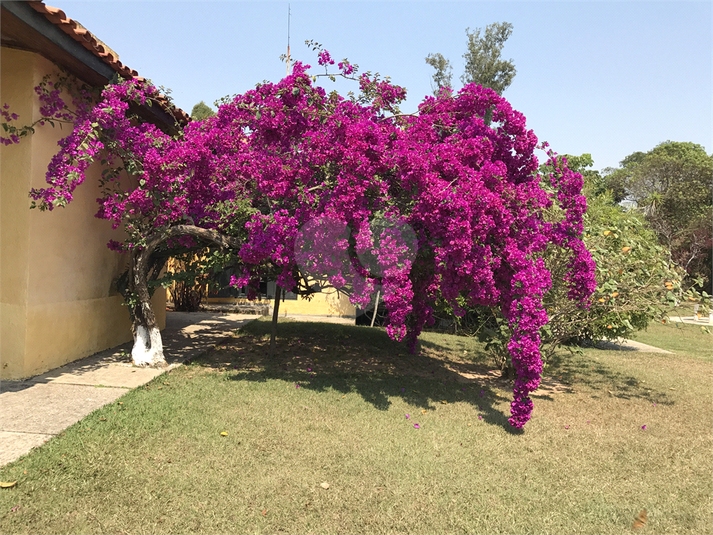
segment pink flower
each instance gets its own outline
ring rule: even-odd
[[[323,50],[319,53],[318,58],[318,64],[326,66],[327,65],[333,65],[335,62],[331,58],[330,54],[327,50]]]

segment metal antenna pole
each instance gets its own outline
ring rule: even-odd
[[[290,67],[290,19],[291,15],[290,4],[288,4],[288,28],[287,49],[287,74],[289,77]]]

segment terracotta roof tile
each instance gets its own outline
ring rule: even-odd
[[[68,17],[61,9],[46,5],[41,1],[29,1],[31,7],[45,16],[48,20],[107,64],[123,78],[145,81],[145,78],[139,76],[137,72],[124,65],[113,51],[95,37],[92,33],[77,22]],[[158,99],[163,109],[174,116],[181,122],[185,124],[191,120],[187,113],[176,107],[170,109],[168,99],[161,94]]]

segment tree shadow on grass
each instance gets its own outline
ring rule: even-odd
[[[230,380],[262,382],[273,379],[294,383],[294,387],[317,392],[337,391],[343,394],[356,393],[378,410],[389,410],[391,399],[397,397],[423,410],[432,410],[451,403],[467,403],[486,421],[515,434],[521,433],[508,423],[509,414],[504,414],[496,406],[507,398],[512,386],[486,364],[488,357],[482,352],[462,358],[463,349],[458,345],[429,342],[422,343],[417,354],[409,355],[404,344],[390,340],[384,330],[346,325],[303,322],[280,322],[275,354],[269,355],[269,322],[252,322],[243,328],[237,335],[196,360],[195,364],[212,371],[229,372]]]
[[[264,382],[270,380],[279,380],[294,384],[295,388],[317,393],[337,392],[341,394],[357,394],[377,410],[386,411],[390,409],[393,398],[399,398],[421,410],[434,411],[448,404],[463,403],[470,405],[476,415],[480,415],[487,422],[501,427],[510,433],[517,434],[522,432],[511,427],[508,421],[509,416],[498,409],[497,404],[504,399],[498,392],[491,387],[483,384],[471,383],[465,386],[461,383],[444,382],[433,379],[410,376],[399,377],[390,375],[370,376],[361,374],[323,373],[314,375],[297,372],[279,372],[266,370],[239,372],[229,378],[234,381]]]
[[[343,393],[356,393],[378,410],[388,410],[391,398],[397,397],[424,410],[431,410],[445,403],[468,403],[487,422],[501,427],[511,434],[522,433],[509,424],[509,409],[505,413],[498,407],[502,402],[511,400],[512,385],[490,366],[490,359],[484,351],[474,351],[467,338],[446,337],[441,344],[436,336],[420,341],[417,354],[409,354],[404,343],[393,342],[382,329],[347,325],[304,322],[280,322],[275,355],[268,355],[270,322],[252,322],[241,329],[235,337],[225,342],[195,362],[202,367],[216,371],[231,372],[230,379],[238,381],[264,381],[278,379],[315,392],[335,391]],[[640,398],[664,404],[673,404],[664,393],[651,391],[641,386],[637,378],[620,373],[584,355],[562,353],[552,358],[539,388],[532,398],[553,400],[551,395],[556,392],[568,392],[576,385],[585,385],[597,395],[614,395],[626,399]]]
[[[612,368],[596,358],[596,353],[604,350],[592,349],[580,354],[566,351],[560,351],[553,356],[548,363],[546,375],[557,380],[567,387],[583,386],[593,391],[592,397],[597,399],[603,396],[611,396],[627,400],[640,399],[663,405],[674,405],[674,401],[663,391],[648,388],[639,378]]]

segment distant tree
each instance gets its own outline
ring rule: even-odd
[[[192,119],[199,121],[212,116],[216,114],[214,110],[203,101],[200,102],[194,106],[190,114]]]
[[[468,38],[467,51],[463,56],[466,60],[465,73],[461,76],[461,80],[464,84],[475,83],[491,89],[501,95],[511,83],[516,73],[516,69],[511,59],[507,61],[501,59],[501,52],[505,43],[512,33],[512,24],[504,22],[491,24],[486,27],[485,32],[481,38],[481,29],[477,28],[474,32],[470,32],[468,27],[466,33]]]
[[[592,186],[592,193],[595,195],[603,195],[608,193],[611,197],[614,203],[618,204],[625,200],[627,196],[625,185],[628,177],[627,170],[623,168],[606,167],[601,171],[600,178]]]
[[[691,277],[704,277],[710,283],[713,278],[711,272],[711,224],[713,220],[713,156],[707,154],[702,146],[694,143],[666,141],[646,153],[636,152],[621,160],[622,168],[614,172],[618,181],[622,182],[627,196],[635,201],[658,236],[661,243],[671,250],[672,259],[684,268]]]
[[[429,54],[426,58],[426,63],[432,66],[436,71],[433,75],[432,89],[435,96],[437,96],[440,92],[442,88],[452,88],[452,68],[449,60],[439,53],[434,54]]]
[[[509,87],[517,71],[511,59],[506,61],[501,59],[502,48],[512,32],[513,25],[506,22],[489,24],[481,37],[481,29],[477,28],[472,33],[468,27],[466,33],[468,39],[466,53],[462,56],[466,59],[465,71],[461,76],[461,81],[465,84],[474,83],[493,90],[500,95]],[[436,71],[432,76],[433,80],[432,85],[434,94],[438,94],[442,87],[452,87],[452,68],[449,60],[439,53],[431,53],[426,58],[426,63],[432,66]]]

